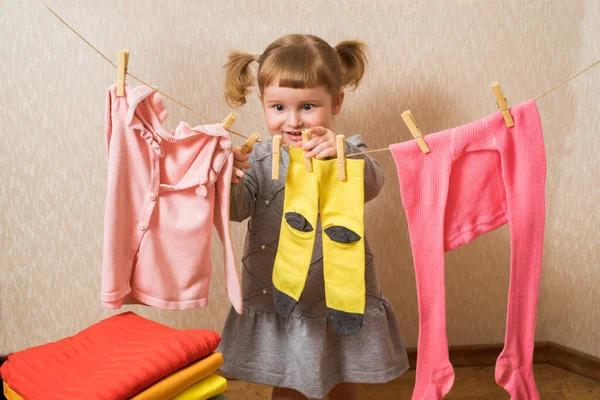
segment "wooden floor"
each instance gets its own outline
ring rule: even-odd
[[[541,400],[595,400],[600,399],[600,382],[581,376],[548,364],[534,364],[534,371]],[[477,399],[494,400],[510,400],[509,394],[494,382],[494,366],[470,367],[455,368],[456,376],[455,382],[451,391],[444,399],[448,400],[473,400]],[[415,378],[415,370],[410,370],[396,380],[386,384],[372,385],[360,385],[360,399],[371,400],[410,400]],[[234,380],[229,380],[226,394],[227,400],[270,400],[271,387]]]

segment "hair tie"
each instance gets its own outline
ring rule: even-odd
[[[259,60],[261,56],[262,55],[254,55],[254,61],[259,62]]]

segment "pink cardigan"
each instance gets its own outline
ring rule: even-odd
[[[213,223],[223,244],[226,287],[230,301],[238,313],[242,314],[242,298],[229,230],[229,197],[233,159],[229,134],[220,124],[198,126],[193,128],[182,122],[170,133],[162,125],[168,114],[157,92],[148,86],[126,87],[126,96],[116,97],[116,84],[108,88],[106,111],[106,135],[108,155],[108,182],[104,229],[102,276],[102,304],[109,308],[119,308],[124,304],[144,304],[162,309],[179,310],[201,307],[207,304],[211,271],[210,252]]]

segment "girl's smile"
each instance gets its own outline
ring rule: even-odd
[[[340,111],[343,99],[343,90],[337,98],[337,103],[333,104],[333,96],[322,86],[311,88],[299,88],[279,87],[279,80],[277,79],[264,88],[263,96],[259,95],[264,111],[267,128],[271,136],[282,135],[282,143],[287,144],[296,144],[302,140],[301,131],[316,126],[330,128],[333,119],[333,115],[337,115]]]

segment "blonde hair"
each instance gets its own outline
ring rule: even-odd
[[[224,66],[226,73],[226,79],[225,83],[227,103],[234,108],[246,104],[246,97],[249,93],[249,87],[254,85],[254,77],[250,67],[252,61],[258,61],[259,65],[256,79],[261,95],[265,87],[278,77],[280,87],[299,88],[310,88],[324,85],[332,95],[336,95],[342,89],[348,87],[354,89],[358,86],[364,74],[367,64],[367,45],[359,41],[343,41],[333,47],[322,39],[314,35],[290,34],[279,39],[270,44],[260,56],[233,50],[229,55],[227,62]]]

